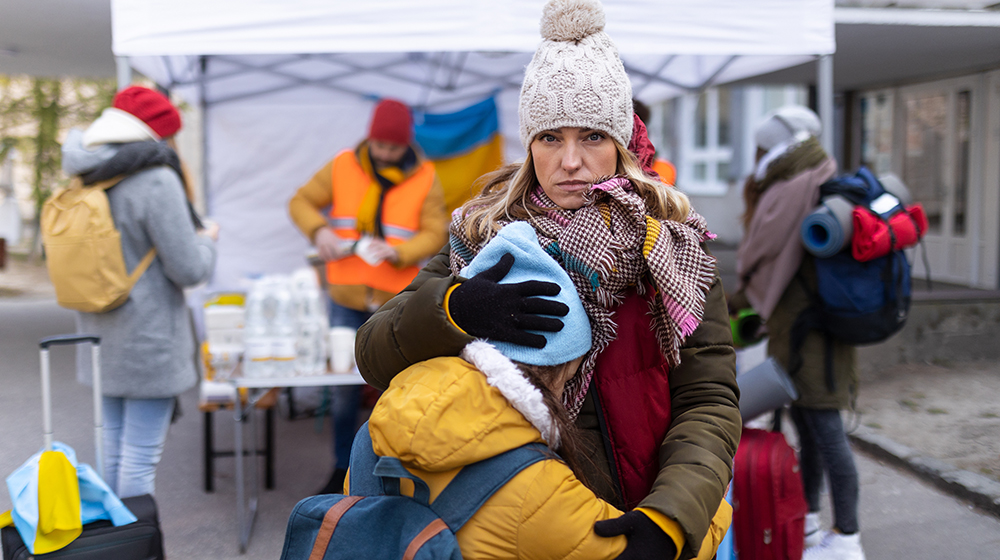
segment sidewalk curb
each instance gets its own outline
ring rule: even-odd
[[[959,469],[942,460],[921,456],[917,451],[905,446],[862,426],[847,435],[858,449],[874,457],[904,468],[952,495],[970,502],[987,513],[1000,517],[1000,483],[976,473]]]

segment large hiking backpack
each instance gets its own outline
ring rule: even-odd
[[[427,484],[408,471],[395,457],[377,457],[373,450],[367,422],[359,431],[352,448],[349,496],[334,494],[315,496],[301,500],[290,514],[281,560],[396,559],[430,560],[435,559],[462,560],[455,534],[492,495],[524,468],[552,456],[544,445],[530,444],[464,467],[431,504]],[[404,477],[414,482],[414,497],[400,495],[400,481]]]
[[[150,249],[130,274],[127,270],[122,253],[120,233],[114,224],[106,191],[125,178],[121,176],[87,186],[76,176],[68,187],[57,191],[43,203],[40,222],[48,272],[56,292],[57,301],[60,306],[84,312],[101,313],[114,309],[125,303],[131,290],[155,257],[155,249]]]
[[[857,345],[879,343],[900,330],[907,319],[911,297],[911,267],[904,252],[900,249],[866,262],[857,261],[848,247],[828,258],[814,258],[817,277],[817,291],[814,298],[815,324],[811,326],[845,343]],[[889,209],[872,210],[872,203],[887,193],[876,177],[866,168],[862,167],[855,173],[834,178],[820,186],[821,198],[839,195],[885,221]]]

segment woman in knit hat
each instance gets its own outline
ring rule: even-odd
[[[218,226],[202,228],[187,199],[178,154],[162,140],[172,137],[182,126],[179,112],[162,93],[137,85],[118,92],[109,108],[84,131],[72,129],[62,147],[62,164],[65,174],[78,178],[84,185],[113,184],[107,191],[111,214],[121,235],[121,250],[128,270],[135,271],[142,262],[148,264],[123,305],[104,313],[77,312],[77,331],[101,336],[101,362],[104,420],[104,481],[121,497],[154,493],[156,472],[175,407],[175,397],[194,386],[199,378],[194,363],[195,340],[183,289],[206,281],[214,268]],[[76,358],[79,381],[92,384],[90,356],[81,350]]]
[[[546,347],[544,333],[561,329],[560,311],[543,306],[537,298],[559,288],[540,282],[506,285],[490,280],[503,277],[509,266],[500,261],[487,277],[466,278],[461,271],[503,227],[512,222],[530,223],[544,249],[567,271],[589,317],[593,344],[561,398],[580,433],[584,455],[592,458],[587,478],[598,496],[628,513],[596,524],[599,536],[627,535],[629,544],[620,558],[693,558],[700,553],[710,556],[725,530],[731,511],[723,500],[740,431],[734,353],[725,302],[714,259],[702,246],[712,235],[682,193],[659,182],[643,168],[653,157],[644,129],[633,113],[630,82],[611,39],[604,31],[604,12],[597,0],[551,0],[545,7],[541,25],[543,40],[526,70],[520,98],[520,137],[527,153],[525,161],[486,177],[483,191],[453,215],[450,246],[429,263],[411,286],[380,309],[359,331],[356,355],[363,375],[374,386],[386,387],[394,375],[411,363],[436,356],[455,355],[476,337],[503,340],[527,346]]]
[[[545,281],[560,287],[559,292],[538,302],[562,309],[564,328],[544,335],[547,343],[542,349],[488,338],[471,341],[458,356],[440,357],[415,364],[396,375],[373,409],[368,423],[370,439],[358,439],[355,445],[370,445],[376,456],[398,458],[408,471],[426,483],[432,496],[438,496],[461,468],[527,445],[547,446],[561,456],[544,452],[542,460],[525,468],[495,492],[455,534],[464,558],[616,558],[626,547],[625,537],[602,538],[593,531],[595,522],[617,518],[623,512],[599,498],[581,481],[588,471],[580,466],[589,460],[579,452],[579,432],[573,425],[559,397],[592,345],[589,318],[567,272],[541,246],[534,229],[527,222],[512,222],[499,231],[461,273],[481,280],[494,273],[498,260],[510,268],[499,284],[510,287],[522,282]],[[374,476],[352,461],[348,489],[372,486]]]

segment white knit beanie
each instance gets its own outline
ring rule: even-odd
[[[806,138],[819,135],[821,131],[821,122],[816,113],[806,107],[797,105],[786,105],[770,112],[764,116],[756,128],[754,134],[756,146],[768,152],[782,143],[789,143],[797,136],[802,136]]]
[[[583,127],[606,132],[622,146],[628,146],[632,134],[633,120],[632,89],[615,44],[604,31],[605,19],[603,8],[598,0],[550,0],[544,8],[541,23],[542,42],[526,69],[519,102],[520,137],[526,151],[538,132],[563,127]]]

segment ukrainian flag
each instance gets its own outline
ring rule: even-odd
[[[415,125],[415,139],[428,158],[433,161],[444,192],[447,209],[449,213],[477,193],[472,184],[484,174],[498,169],[502,164],[502,145],[495,99],[491,97],[457,112],[446,114],[423,114],[423,123]]]

